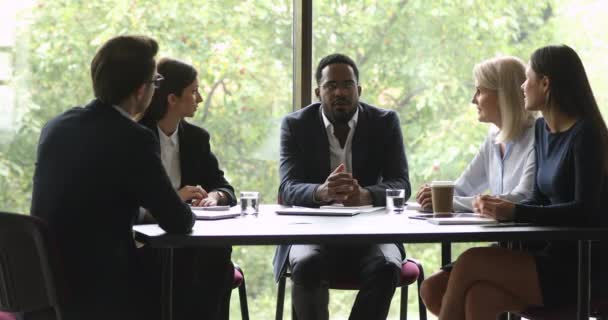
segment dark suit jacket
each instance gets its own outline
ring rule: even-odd
[[[412,194],[408,174],[408,169],[401,130],[397,114],[393,111],[380,109],[364,103],[360,103],[358,119],[352,143],[352,157],[353,175],[361,186],[370,191],[375,206],[384,206],[386,201],[385,189],[405,189],[406,200]],[[283,204],[313,207],[320,206],[313,201],[313,195],[317,187],[324,182],[331,172],[330,167],[329,144],[327,135],[320,112],[321,103],[315,103],[284,117],[281,127],[280,174],[279,199]],[[290,246],[280,246],[276,252],[273,264],[276,280],[284,272]],[[403,253],[403,246],[398,244]]]
[[[174,299],[181,300],[174,306],[175,318],[228,319],[230,295],[232,289],[234,270],[231,260],[232,247],[228,246],[214,247],[182,248],[174,250],[173,263],[175,277],[173,287],[176,295]],[[227,197],[227,204],[231,206],[236,205],[236,199],[233,188],[226,180],[217,159],[210,149],[210,135],[206,130],[182,120],[179,124],[178,131],[181,183],[180,188],[186,185],[199,185],[207,191],[223,191]],[[146,248],[145,264],[155,271],[149,276],[150,281],[157,281],[159,276],[163,271],[162,267],[165,260],[161,251],[156,248]],[[157,123],[145,117],[140,123],[152,130],[157,138],[159,134]],[[160,314],[160,307],[150,306],[150,314]],[[161,288],[157,287],[150,290],[158,292]]]
[[[199,185],[208,192],[215,190],[224,192],[228,197],[228,204],[232,206],[236,205],[236,199],[233,188],[224,177],[224,172],[220,170],[218,161],[216,157],[210,149],[210,135],[206,130],[182,120],[179,125],[178,134],[180,157],[181,183],[181,187],[188,185],[194,186]],[[158,139],[158,131],[156,123],[146,122],[141,123],[152,130]]]
[[[147,207],[163,229],[171,233],[188,233],[194,223],[194,217],[188,206],[183,203],[173,188],[161,162],[158,141],[150,130],[125,117],[112,107],[94,99],[88,106],[74,108],[49,121],[42,131],[39,143],[34,181],[31,213],[45,220],[58,241],[69,289],[71,293],[67,312],[81,319],[97,319],[109,315],[136,316],[136,302],[133,297],[141,296],[139,278],[139,265],[132,236],[132,225],[140,207]]]

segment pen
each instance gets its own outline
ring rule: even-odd
[[[502,223],[483,225],[482,226],[482,227],[491,228],[510,227],[523,226],[529,226],[533,225],[531,223],[513,222],[502,222]]]
[[[433,217],[433,214],[417,214],[419,215],[414,215],[408,216],[408,218],[413,219],[425,220]]]

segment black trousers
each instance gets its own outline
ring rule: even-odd
[[[371,244],[373,245],[353,246],[295,245],[290,248],[289,262],[292,273],[293,286],[292,299],[298,319],[303,320],[324,320],[328,319],[329,286],[331,282],[340,279],[353,279],[359,284],[360,289],[350,314],[349,320],[366,319],[364,320],[386,319],[394,292],[400,277],[401,263],[404,258],[395,244]]]
[[[195,319],[202,320],[229,320],[230,297],[234,273],[234,269],[231,259],[231,247],[187,248],[174,249],[173,266],[173,314],[175,320]],[[165,302],[161,300],[162,269],[165,262],[159,248],[138,248],[145,272],[144,277],[147,284],[146,298],[150,303],[145,306],[148,319],[161,319],[161,305]]]

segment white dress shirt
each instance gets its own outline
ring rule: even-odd
[[[157,127],[159,138],[161,154],[161,159],[164,167],[169,177],[173,187],[177,190],[181,184],[181,173],[180,160],[179,143],[178,134],[179,126],[171,136],[167,136],[159,127]]]
[[[334,126],[325,115],[322,106],[320,109],[325,128],[328,136],[330,160],[330,167],[331,171],[335,170],[341,163],[344,163],[346,167],[346,172],[352,173],[352,141],[358,119],[358,105],[355,113],[348,123],[350,129],[343,149],[341,146],[339,139],[334,134]]]
[[[494,142],[498,132],[491,132],[486,138],[479,151],[455,183],[454,198],[454,211],[471,211],[474,196],[487,191],[492,195],[514,202],[519,202],[531,196],[535,181],[534,125],[524,131],[516,140],[506,143],[505,154],[501,158],[500,144]]]

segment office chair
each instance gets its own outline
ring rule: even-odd
[[[234,289],[238,287],[239,291],[239,298],[241,313],[242,320],[249,320],[248,305],[247,301],[246,286],[244,273],[238,265],[234,265],[234,274],[232,288]]]
[[[577,307],[575,303],[574,305],[567,305],[554,308],[536,307],[531,307],[518,314],[511,316],[510,320],[517,320],[521,317],[531,320],[567,320],[576,319],[577,311]],[[590,315],[598,320],[608,320],[608,299],[591,299],[590,308]]]
[[[0,311],[0,320],[15,320],[15,316],[11,313],[3,312]]]
[[[0,212],[0,311],[11,312],[26,312],[35,314],[39,312],[44,315],[39,319],[49,319],[58,320],[62,319],[61,299],[64,295],[64,285],[57,266],[54,239],[49,236],[46,226],[42,220],[32,216]]]
[[[418,297],[420,320],[426,320],[427,318],[426,308],[423,303],[420,296],[420,286],[424,278],[424,273],[422,265],[418,262],[412,259],[407,259],[402,262],[400,284],[401,290],[400,313],[400,320],[407,320],[407,306],[408,286],[417,281],[418,289]],[[283,316],[283,311],[285,291],[286,278],[292,275],[286,271],[279,280],[277,299],[276,320],[282,320]],[[341,281],[333,283],[330,283],[330,289],[347,290],[359,290],[359,284],[353,279],[341,279]],[[292,320],[296,320],[296,315],[292,304]]]
[[[58,272],[54,238],[50,237],[43,221],[32,216],[0,212],[0,320],[15,320],[14,312],[40,313],[40,319],[62,320],[61,299],[65,293],[63,281]],[[239,296],[242,316],[242,320],[249,320],[244,272],[239,266],[235,264],[232,288],[239,288]]]

